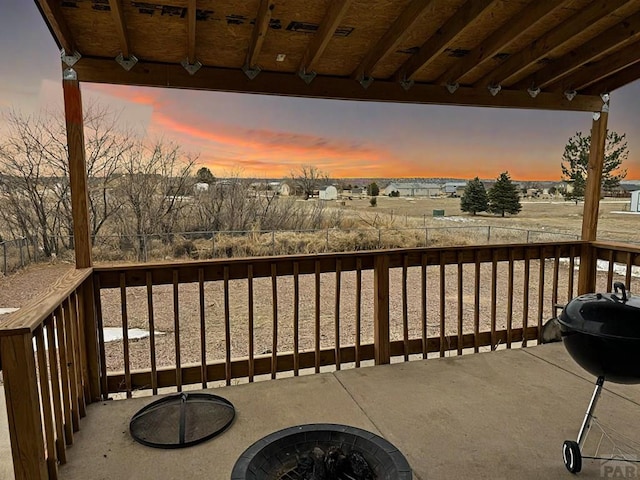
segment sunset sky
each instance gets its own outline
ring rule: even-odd
[[[560,180],[560,158],[567,140],[577,131],[588,131],[591,125],[591,113],[554,112],[335,101],[145,88],[122,87],[82,84],[84,100],[97,99],[122,112],[120,118],[153,138],[178,141],[186,151],[199,155],[199,163],[210,168],[216,177],[234,173],[263,179],[287,176],[302,164],[312,164],[334,177],[421,177],[494,178],[507,169],[515,180]],[[27,113],[62,104],[59,52],[32,0],[0,0],[0,110],[15,109]],[[640,179],[640,81],[612,94],[609,128],[627,134],[629,147],[628,179]]]

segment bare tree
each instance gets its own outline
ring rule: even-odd
[[[301,165],[298,170],[292,172],[291,177],[296,188],[296,193],[300,192],[306,200],[313,195],[315,191],[319,189],[322,185],[328,182],[329,177],[327,173],[322,171],[315,166],[311,165]]]

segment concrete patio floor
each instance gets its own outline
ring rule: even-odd
[[[128,423],[133,413],[157,397],[103,402],[91,405],[72,446],[68,451],[68,464],[60,468],[61,480],[111,479],[133,480],[189,478],[196,479],[228,480],[235,461],[247,447],[260,438],[282,428],[305,423],[341,423],[363,428],[379,434],[397,446],[405,455],[414,472],[414,479],[546,479],[573,478],[563,465],[560,448],[565,439],[575,439],[593,390],[593,379],[570,359],[560,343],[520,349],[364,368],[218,388],[211,391],[233,402],[237,412],[234,424],[220,436],[197,446],[180,450],[159,450],[136,444],[128,434]],[[607,383],[596,412],[600,422],[640,443],[640,387]],[[585,460],[579,479],[606,478],[599,460]],[[598,439],[593,431],[589,440]]]

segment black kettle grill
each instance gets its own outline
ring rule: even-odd
[[[582,458],[605,459],[609,458],[582,455],[581,451],[591,424],[593,414],[605,380],[616,383],[631,384],[640,383],[640,297],[629,294],[622,282],[615,282],[613,293],[592,293],[579,296],[570,301],[563,310],[558,320],[564,345],[571,357],[583,368],[597,377],[596,385],[576,441],[566,440],[563,445],[563,457],[566,468],[573,474],[581,470]]]

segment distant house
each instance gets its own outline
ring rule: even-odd
[[[203,193],[208,191],[209,189],[209,184],[204,182],[199,182],[194,184],[194,193],[198,194],[199,193]]]
[[[391,195],[392,192],[398,192],[400,197],[426,197],[439,196],[442,192],[440,184],[420,182],[393,182],[386,186],[381,193],[385,195]]]
[[[329,185],[330,186],[323,187],[319,189],[319,199],[324,200],[337,200],[338,196],[338,194],[337,190],[335,186]]]
[[[467,183],[465,182],[446,182],[442,188],[446,196],[455,197],[461,197],[464,193]]]
[[[640,190],[636,190],[631,192],[630,211],[640,213]]]

